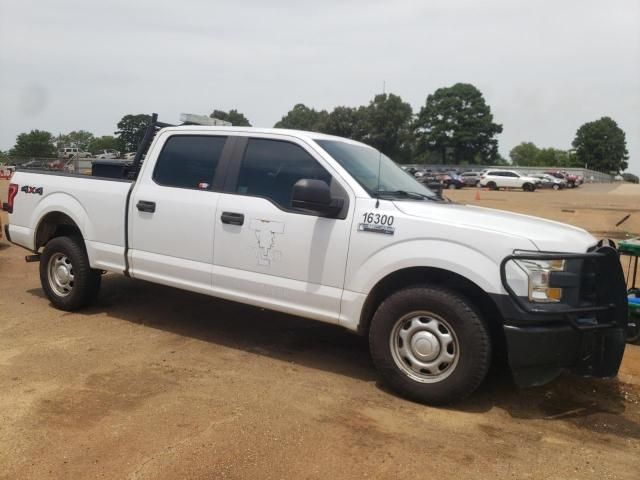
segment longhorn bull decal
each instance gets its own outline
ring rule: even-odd
[[[276,234],[284,234],[285,224],[281,222],[256,219],[251,219],[250,227],[254,232],[258,243],[257,256],[259,265],[270,266],[272,261],[280,259],[281,251],[273,250],[276,240]]]

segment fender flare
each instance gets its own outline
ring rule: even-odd
[[[67,193],[57,192],[47,196],[41,200],[31,215],[30,224],[35,226],[33,233],[32,244],[35,248],[36,237],[44,219],[51,213],[62,213],[69,217],[78,227],[84,239],[88,238],[87,231],[89,228],[88,215],[81,203],[75,198]]]

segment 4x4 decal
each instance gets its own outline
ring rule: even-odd
[[[36,194],[43,195],[43,187],[36,187],[24,185],[20,190],[21,191],[28,194]]]

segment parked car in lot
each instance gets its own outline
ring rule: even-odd
[[[531,177],[539,179],[540,183],[538,184],[538,188],[550,188],[556,190],[562,189],[566,187],[566,181],[547,174],[532,174]]]
[[[504,349],[516,382],[522,386],[544,384],[567,370],[599,378],[616,375],[623,355],[628,318],[625,281],[616,249],[604,245],[580,228],[528,216],[443,201],[374,148],[352,140],[311,132],[241,127],[169,126],[160,124],[149,127],[140,148],[146,159],[123,169],[93,169],[119,173],[116,178],[18,170],[13,177],[4,209],[9,212],[6,238],[32,252],[27,261],[39,261],[41,286],[54,307],[72,312],[90,304],[98,296],[103,272],[110,272],[335,324],[368,336],[371,356],[386,385],[412,399],[437,405],[457,400],[473,392],[482,383],[497,348]],[[208,321],[219,321],[213,304]],[[508,178],[488,172],[484,179]],[[531,181],[516,174],[521,187]]]
[[[575,188],[579,186],[583,183],[583,179],[581,176],[577,176],[573,174],[569,174],[568,172],[564,171],[547,171],[545,173],[559,179],[564,180],[569,188]]]
[[[464,181],[461,179],[460,175],[454,172],[449,172],[436,175],[436,179],[442,184],[444,188],[451,189],[459,189],[464,187],[465,185]]]
[[[423,169],[415,169],[413,172],[414,177],[419,179],[429,174],[431,172]]]
[[[81,149],[74,147],[65,147],[58,150],[58,157],[64,159],[70,159],[75,157],[82,158],[92,158],[92,154]]]
[[[66,170],[68,165],[74,163],[69,160],[59,159],[55,160],[47,163],[46,166],[48,169],[55,170]]]
[[[409,166],[401,165],[401,168],[406,172],[411,175],[414,175],[415,173],[418,169],[414,167]]]
[[[132,161],[134,158],[136,154],[136,152],[130,152],[124,154],[123,159],[127,161]]]
[[[19,165],[18,167],[22,169],[38,169],[47,168],[47,162],[46,160],[38,159],[33,159]]]
[[[460,174],[460,178],[466,186],[480,186],[480,172],[468,171],[469,172],[464,172]]]
[[[507,170],[490,169],[482,172],[480,179],[480,184],[482,187],[486,187],[492,190],[496,190],[502,188],[511,188],[522,189],[528,192],[534,192],[540,181],[539,179],[523,175],[515,171]]]
[[[98,159],[116,159],[120,157],[120,152],[116,150],[112,149],[107,149],[105,150],[101,150],[97,152],[96,151],[95,158]]]

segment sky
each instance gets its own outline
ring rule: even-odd
[[[640,174],[640,0],[435,0],[423,1],[327,0],[311,2],[289,0],[245,1],[181,0],[0,0],[0,150],[10,149],[19,133],[39,128],[56,134],[84,128],[98,135],[111,135],[123,114],[157,112],[161,121],[178,123],[181,112],[208,114],[215,109],[239,109],[255,126],[270,127],[298,102],[319,109],[366,104],[384,88],[409,102],[417,114],[430,92],[460,82],[473,84],[481,90],[503,132],[498,138],[500,151],[506,158],[511,148],[526,140],[541,146],[568,149],[580,124],[610,115],[626,133],[630,158],[630,171]]]

